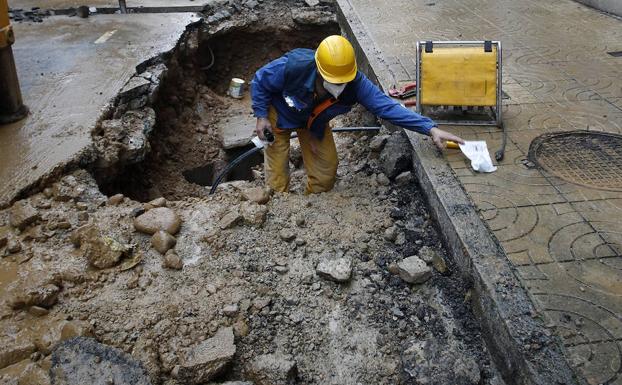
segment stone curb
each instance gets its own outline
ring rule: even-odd
[[[416,175],[441,231],[446,245],[463,274],[472,282],[474,291],[472,299],[474,311],[480,322],[484,339],[497,367],[508,384],[552,385],[557,384],[580,384],[563,354],[562,342],[556,337],[551,337],[526,292],[516,277],[507,257],[494,236],[477,213],[472,203],[450,167],[433,145],[430,139],[406,130],[413,147],[413,162]],[[355,46],[360,69],[384,88],[391,86],[394,82],[387,66],[383,64],[382,55],[349,0],[336,0],[338,20],[345,34]],[[385,126],[392,130],[400,129],[385,122]]]

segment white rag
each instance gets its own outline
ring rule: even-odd
[[[471,160],[471,165],[474,171],[485,172],[493,172],[497,170],[497,167],[492,164],[492,161],[485,141],[465,141],[465,143],[459,145],[461,150],[466,157]]]

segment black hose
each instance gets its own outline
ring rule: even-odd
[[[245,152],[236,158],[230,163],[219,173],[212,186],[210,190],[209,195],[214,194],[218,186],[221,182],[223,178],[227,176],[236,166],[244,160],[253,155],[261,149],[260,147],[253,147],[253,148]],[[339,127],[331,129],[334,132],[350,132],[379,131],[382,127]],[[290,138],[291,139],[296,138],[298,134],[293,133]]]

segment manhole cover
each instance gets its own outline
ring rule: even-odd
[[[564,180],[572,183],[599,189],[618,191],[622,191],[622,136],[614,134],[582,131],[573,131],[558,133],[546,134],[538,137],[532,141],[529,151],[529,159],[545,170]]]

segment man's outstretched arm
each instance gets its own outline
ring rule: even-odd
[[[406,129],[418,132],[422,134],[431,136],[436,146],[442,149],[445,147],[445,142],[449,140],[459,143],[464,143],[463,139],[457,136],[438,128],[436,123],[431,119],[416,113],[403,106],[383,93],[379,88],[363,75],[361,73],[362,78],[357,91],[357,97],[359,102],[372,113],[378,117]]]

